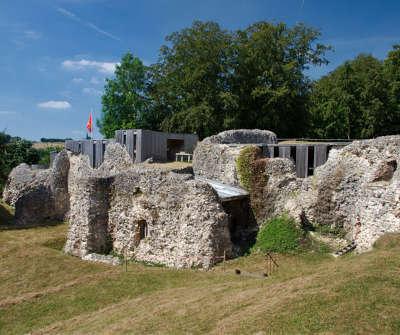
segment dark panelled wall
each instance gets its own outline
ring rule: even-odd
[[[129,154],[133,161],[137,163],[142,162],[151,157],[156,161],[167,161],[167,142],[169,139],[174,140],[179,140],[183,141],[183,147],[185,152],[192,153],[198,141],[198,136],[194,134],[184,134],[166,133],[147,130],[136,129],[118,130],[115,133],[115,141],[126,147]],[[88,156],[92,167],[96,168],[100,166],[104,159],[104,155],[106,144],[113,140],[68,140],[64,143],[66,149],[77,154],[84,154]]]
[[[296,167],[296,173],[297,177],[304,178],[313,173],[313,170],[327,161],[329,147],[341,148],[349,143],[324,143],[322,144],[277,144],[267,145],[269,150],[263,150],[266,154],[267,157],[279,157],[291,159]]]

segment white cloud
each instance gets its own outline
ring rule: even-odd
[[[96,77],[92,77],[90,80],[90,83],[94,85],[97,85],[102,83],[102,79],[101,81],[100,79]]]
[[[89,89],[87,86],[85,89],[84,87],[82,91],[84,94],[96,96],[100,96],[102,95],[102,91],[98,90],[94,88],[89,87]]]
[[[57,7],[57,11],[66,17],[87,27],[101,34],[114,40],[120,41],[122,40],[118,37],[102,29],[91,22],[82,19],[75,14],[63,8],[59,7],[58,9]]]
[[[77,61],[70,60],[66,60],[62,62],[62,67],[69,70],[77,70],[94,69],[101,73],[108,74],[113,74],[115,69],[115,66],[119,63],[111,62],[107,62],[91,61],[86,59],[82,59]]]
[[[22,33],[24,33],[24,37],[28,39],[35,40],[37,40],[41,38],[42,34],[39,32],[32,30],[26,30]]]
[[[71,104],[69,102],[65,101],[57,101],[49,100],[51,101],[42,102],[37,104],[37,105],[39,108],[52,109],[67,109],[71,108]]]
[[[18,114],[14,111],[4,110],[0,110],[0,115],[13,115]]]
[[[78,84],[83,82],[85,80],[82,78],[73,78],[72,81],[73,83]]]

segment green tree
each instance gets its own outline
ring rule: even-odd
[[[100,119],[97,120],[97,124],[102,134],[106,137],[113,137],[116,129],[123,129],[136,128],[139,126],[147,107],[147,99],[146,95],[147,85],[147,69],[139,58],[135,57],[129,52],[122,57],[121,64],[116,66],[115,75],[115,79],[107,79],[105,87],[105,91],[102,97],[102,113]]]
[[[4,186],[9,174],[14,167],[22,163],[33,164],[37,164],[40,158],[37,150],[32,147],[32,142],[16,137],[12,137],[4,132],[0,132],[0,192]]]
[[[56,145],[54,146],[50,146],[45,148],[37,149],[36,148],[38,155],[39,153],[39,159],[38,164],[48,167],[50,166],[50,157],[52,152],[57,152],[57,153],[63,150],[63,146],[60,146]]]
[[[378,135],[388,134],[388,116],[390,112],[388,108],[388,87],[389,83],[383,72],[383,63],[372,56],[361,54],[353,60],[345,63],[326,76],[317,81],[313,88],[310,103],[311,127],[312,131],[311,135],[326,138],[367,138]]]
[[[394,134],[400,133],[400,45],[395,45],[388,55],[384,62],[384,74],[389,84],[388,90],[389,100],[388,113],[386,113],[385,128],[386,126],[387,133]]]
[[[234,103],[232,99],[229,87],[229,78],[232,67],[231,63],[232,57],[232,35],[221,28],[217,23],[195,21],[192,26],[167,36],[166,40],[170,45],[161,46],[159,62],[152,67],[152,85],[150,93],[154,103],[153,108],[153,113],[157,114],[162,129],[166,131],[195,132],[202,137],[210,135],[222,129],[225,117]]]
[[[242,31],[232,32],[221,29],[217,23],[196,21],[190,28],[186,28],[167,37],[168,46],[162,46],[160,53],[160,60],[153,68],[151,95],[154,101],[154,107],[162,120],[161,128],[168,131],[183,131],[196,132],[202,137],[210,135],[225,129],[246,127],[251,128],[259,127],[275,130],[282,136],[293,136],[300,133],[307,120],[306,105],[310,84],[309,79],[303,74],[309,65],[325,63],[324,53],[329,48],[316,42],[320,32],[302,25],[297,25],[290,29],[284,23],[276,24],[265,22],[257,23]]]
[[[235,47],[237,58],[235,63],[232,90],[233,94],[237,97],[238,110],[233,117],[231,127],[262,128],[274,130],[282,137],[298,136],[303,134],[307,124],[307,103],[309,95],[310,79],[303,73],[311,65],[319,65],[328,63],[323,54],[331,48],[316,42],[320,34],[317,30],[308,27],[302,24],[298,24],[291,28],[283,23],[274,24],[266,22],[258,22],[241,31],[237,31],[235,35]]]

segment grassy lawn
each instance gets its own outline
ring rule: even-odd
[[[374,251],[359,256],[351,255],[338,259],[316,252],[304,253],[300,255],[278,255],[279,268],[270,278],[234,274],[236,268],[246,273],[262,273],[265,269],[265,262],[262,256],[254,255],[230,261],[224,266],[219,266],[210,271],[188,270],[176,270],[131,263],[126,273],[123,266],[115,267],[81,261],[77,258],[65,255],[61,251],[66,235],[67,225],[14,230],[1,228],[5,223],[1,220],[0,234],[0,334],[11,334],[200,334],[204,333],[219,334],[316,334],[395,334],[400,332],[400,238],[395,235],[382,239]]]

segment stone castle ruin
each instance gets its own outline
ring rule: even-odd
[[[127,151],[117,143],[107,145],[104,163],[98,170],[91,169],[85,156],[72,156],[69,176],[70,208],[69,218],[70,226],[65,251],[74,255],[82,257],[89,253],[108,253],[112,251],[142,261],[164,264],[173,267],[211,267],[224,253],[229,257],[233,257],[235,248],[230,235],[230,217],[221,204],[215,191],[206,183],[194,180],[193,176],[179,171],[167,171],[150,167],[148,168],[132,164]]]
[[[118,143],[108,143],[104,153],[103,162],[98,168],[92,168],[88,155],[78,155],[65,151],[58,154],[52,167],[46,170],[34,170],[23,164],[12,171],[3,194],[5,201],[15,206],[17,225],[31,225],[64,218],[70,223],[65,252],[84,258],[91,254],[118,254],[146,262],[158,263],[173,267],[198,267],[209,268],[222,259],[241,255],[253,244],[259,226],[271,217],[287,213],[299,222],[306,221],[315,227],[323,225],[344,230],[349,241],[355,240],[359,251],[368,250],[379,236],[387,232],[400,232],[400,173],[397,167],[400,160],[400,136],[391,136],[362,141],[356,141],[342,148],[331,148],[326,163],[315,167],[312,177],[299,178],[296,169],[296,160],[271,155],[270,147],[277,146],[277,137],[273,132],[262,130],[230,130],[205,139],[196,146],[193,159],[193,171],[186,169],[169,169],[154,167],[149,164],[134,164],[128,150]],[[247,157],[249,184],[243,185],[243,173],[238,164],[244,152],[251,152]]]
[[[56,221],[62,221],[69,209],[68,179],[69,166],[69,158],[67,152],[63,151],[56,156],[51,169],[36,169],[32,168],[26,164],[21,164],[12,170],[8,178],[3,194],[4,201],[10,205],[15,207],[15,223],[22,226],[35,225],[41,222]]]

